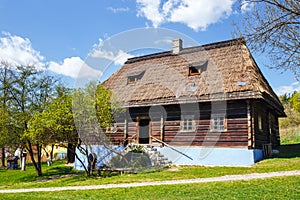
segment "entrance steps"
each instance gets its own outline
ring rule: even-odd
[[[152,166],[163,166],[172,164],[172,162],[166,157],[157,150],[156,146],[148,144],[146,145],[138,145],[143,147],[143,151],[148,154],[152,164]]]

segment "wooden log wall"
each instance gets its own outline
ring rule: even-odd
[[[279,147],[280,143],[279,131],[278,120],[278,116],[274,113],[272,109],[270,108],[265,104],[261,102],[256,102],[253,107],[254,113],[254,126],[255,144],[255,148],[262,149],[264,144],[270,144],[271,142],[273,149],[277,149]],[[262,129],[260,129],[259,124],[260,122],[262,125]],[[261,122],[258,121],[261,119]]]
[[[110,131],[107,131],[105,134],[108,139],[115,145],[123,145],[124,141],[124,133],[125,129],[125,125],[124,121],[123,123],[121,122],[119,122],[114,124],[114,129]]]
[[[242,100],[237,101],[228,101],[225,107],[222,105],[207,103],[195,104],[190,106],[170,105],[162,107],[164,111],[152,109],[148,107],[136,108],[130,108],[127,113],[128,119],[127,124],[123,119],[116,123],[116,132],[108,133],[108,137],[112,139],[113,143],[118,144],[128,140],[128,142],[135,140],[138,135],[138,117],[148,117],[150,121],[149,128],[149,134],[159,140],[161,140],[171,145],[194,146],[208,146],[231,147],[248,147],[249,139],[253,141],[253,145],[248,148],[262,148],[263,144],[272,143],[274,147],[279,145],[278,122],[278,117],[265,105],[261,103],[251,101],[251,119],[248,119],[249,110],[247,110],[247,102]],[[211,131],[211,113],[223,113],[226,108],[226,129],[221,131]],[[195,116],[194,123],[194,131],[185,131],[181,130],[181,117],[184,115],[190,115]],[[262,130],[259,130],[258,123],[258,115],[261,115],[262,123]],[[150,143],[154,144],[159,142],[150,139]],[[270,130],[272,133],[270,136]]]
[[[173,109],[169,108],[168,117],[164,124],[164,141],[170,145],[195,146],[208,146],[231,147],[247,147],[248,143],[248,132],[247,109],[247,103],[242,101],[238,102],[227,102],[226,106],[222,105],[218,106],[214,104],[214,113],[224,113],[224,107],[226,110],[226,130],[222,131],[210,131],[211,121],[212,107],[210,103],[204,104],[199,105],[200,114],[196,120],[194,121],[195,125],[195,131],[181,131],[181,121],[180,117],[181,113],[176,112],[177,108]],[[190,115],[195,115],[194,110],[185,110],[183,114]]]

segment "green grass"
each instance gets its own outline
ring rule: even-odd
[[[88,177],[82,174],[75,173],[73,176],[57,178],[61,175],[57,175],[64,166],[62,163],[57,163],[51,168],[45,168],[45,172],[43,177],[37,178],[33,170],[29,168],[27,171],[11,170],[0,170],[0,189],[19,188],[48,187],[68,186],[89,185],[100,184],[123,183],[153,181],[173,180],[178,179],[204,178],[209,177],[214,177],[232,174],[236,174],[259,173],[276,171],[293,170],[300,170],[300,158],[292,158],[288,159],[284,158],[276,158],[272,159],[264,160],[251,167],[202,167],[198,166],[184,167],[173,167],[168,170],[164,170],[157,172],[133,174],[118,175],[102,178],[94,176],[92,177]],[[54,172],[57,171],[57,174]]]
[[[116,175],[104,178],[95,176],[89,177],[85,176],[83,172],[74,171],[69,167],[64,165],[64,161],[56,161],[53,166],[48,167],[45,163],[43,166],[43,177],[36,177],[33,167],[29,165],[26,171],[0,169],[0,189],[23,188],[53,187],[66,186],[91,185],[103,184],[122,183],[169,180],[214,177],[233,174],[259,173],[277,171],[300,170],[300,144],[295,144],[293,145],[283,145],[281,148],[281,152],[277,158],[267,159],[257,163],[250,167],[204,167],[200,166],[178,167],[173,167],[169,169],[153,172],[134,174]]]
[[[115,199],[119,200],[124,199],[170,199],[174,200],[179,199],[256,199],[300,199],[300,176],[294,177],[285,177],[262,179],[248,181],[222,182],[209,183],[189,184],[174,185],[154,186],[128,188],[108,189],[96,190],[74,191],[48,192],[31,193],[11,194],[1,194],[0,199],[65,199]]]
[[[203,167],[199,166],[179,167],[173,167],[169,169],[153,172],[134,174],[116,175],[104,178],[94,176],[88,177],[82,172],[77,171],[65,165],[63,161],[57,161],[51,166],[43,165],[43,177],[36,177],[35,172],[32,166],[28,165],[26,171],[0,169],[0,189],[25,188],[53,187],[68,186],[92,185],[118,183],[173,180],[196,178],[214,177],[233,174],[241,174],[271,172],[276,171],[300,170],[300,144],[282,145],[278,157],[264,160],[250,167]],[[300,176],[291,177],[293,176],[245,181],[236,181],[208,183],[174,185],[154,186],[130,188],[104,189],[100,190],[70,191],[27,193],[7,194],[1,194],[0,199],[119,199],[211,199],[300,199]]]
[[[297,126],[293,127],[281,128],[280,131],[281,143],[284,144],[296,144],[300,143],[300,126]]]

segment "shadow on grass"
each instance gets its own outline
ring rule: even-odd
[[[289,158],[300,157],[300,143],[298,144],[291,144],[281,145],[280,148],[280,152],[278,156],[280,158]]]

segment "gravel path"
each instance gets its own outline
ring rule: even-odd
[[[128,183],[120,184],[93,185],[87,186],[72,186],[60,187],[40,188],[18,189],[0,190],[0,193],[14,193],[37,192],[51,192],[55,191],[76,190],[85,190],[98,189],[121,188],[133,187],[152,186],[163,185],[186,184],[198,183],[211,182],[216,182],[233,181],[244,180],[261,179],[273,177],[296,176],[300,176],[300,169],[295,171],[283,171],[279,172],[261,173],[256,173],[241,175],[228,175],[219,177],[191,179],[179,180],[162,181],[152,182]]]

